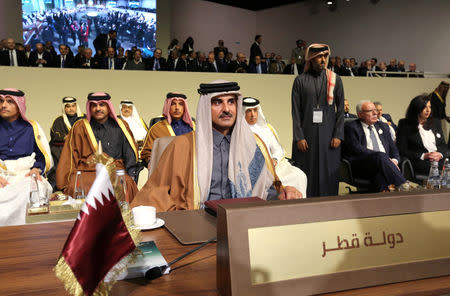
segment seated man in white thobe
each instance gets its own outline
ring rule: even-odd
[[[292,186],[302,193],[304,199],[306,198],[307,178],[305,173],[298,168],[291,165],[285,156],[285,151],[281,145],[275,130],[266,120],[262,111],[259,100],[249,97],[243,98],[243,105],[245,118],[253,133],[259,136],[265,144],[269,152],[274,164],[276,173],[281,182],[285,186]]]
[[[52,187],[42,175],[46,173],[53,165],[49,145],[44,133],[40,126],[35,121],[27,119],[25,114],[26,110],[25,96],[22,91],[14,89],[1,89],[0,94],[0,212],[0,226],[24,224],[25,222],[27,204],[29,200],[33,180],[32,176],[36,176],[40,200],[38,202],[45,202],[45,198],[48,198],[52,191]]]

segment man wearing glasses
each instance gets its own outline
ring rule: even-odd
[[[345,139],[344,141],[343,156],[350,161],[355,176],[371,179],[377,191],[388,191],[392,186],[399,187],[406,182],[398,166],[400,159],[399,153],[390,135],[389,126],[385,123],[378,121],[378,112],[374,104],[369,101],[362,101],[356,106],[357,114],[359,119],[346,124],[344,130]]]

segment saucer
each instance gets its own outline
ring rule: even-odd
[[[142,230],[148,230],[158,228],[164,225],[165,221],[159,218],[157,218],[155,223],[151,225],[136,225],[136,228]]]

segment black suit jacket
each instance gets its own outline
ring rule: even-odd
[[[259,45],[255,42],[254,42],[251,47],[250,52],[250,59],[249,64],[254,63],[254,59],[257,55],[263,58],[262,52]]]
[[[188,65],[188,71],[193,72],[202,72],[205,66],[205,63],[203,62],[201,62],[196,59],[192,60],[189,60]]]
[[[349,121],[345,123],[344,128],[344,134],[343,157],[347,159],[351,162],[353,161],[357,161],[363,156],[375,153],[374,151],[367,149],[367,143],[365,134],[360,120],[358,118],[357,120]],[[389,130],[389,126],[385,123],[378,121],[374,125],[376,133],[377,132],[381,142],[383,145],[386,153],[391,159],[394,158],[400,163],[400,156],[398,150],[393,141]]]
[[[114,58],[114,70],[122,70],[123,65],[123,61],[122,59]],[[109,69],[109,59],[110,58],[106,57],[102,59],[100,63],[99,68],[104,69]]]
[[[252,63],[251,63],[249,67],[249,69],[248,73],[257,73],[256,66],[256,64]],[[267,67],[266,63],[262,62],[261,63],[261,70],[262,74],[264,74],[268,73]]]
[[[17,62],[19,66],[28,66],[28,60],[24,51],[20,51],[16,50]],[[9,66],[10,65],[10,61],[9,50],[3,50],[5,51],[0,51],[0,64],[5,66]]]
[[[74,66],[74,58],[73,56],[68,54],[69,55],[66,55],[64,64],[64,68],[73,68]],[[57,56],[53,65],[53,66],[57,68],[61,68],[61,55],[57,55]]]
[[[176,60],[175,70],[173,71],[178,71],[185,72],[187,71],[188,63],[188,61],[187,60],[183,61],[181,58],[178,58],[177,62]]]
[[[384,113],[383,112],[382,117],[384,117],[389,123],[390,121],[391,125],[394,129],[395,131],[397,128],[397,127],[393,121],[393,120],[390,114]]]
[[[358,74],[355,70],[350,68],[351,69],[344,68],[346,67],[341,67],[339,73],[337,73],[341,76],[351,76],[351,74],[352,72],[354,76],[358,76]]]
[[[100,48],[102,50],[106,50],[108,47],[107,41],[108,39],[108,35],[106,34],[99,34],[95,39],[93,42],[94,47],[96,50],[97,52]],[[116,50],[117,40],[118,39],[112,39],[112,41],[111,43],[113,48]]]
[[[155,57],[150,57],[146,62],[146,69],[149,70],[153,70],[153,69],[155,62]],[[161,57],[159,60],[159,63],[160,67],[159,71],[162,71],[167,70],[167,63],[165,58]]]
[[[225,59],[222,60],[216,59],[216,65],[219,73],[220,72],[226,72],[226,71],[228,64],[225,60]]]
[[[235,60],[234,60],[229,63],[228,64],[227,69],[226,71],[231,73],[235,73],[239,67],[245,70],[245,72],[248,72],[248,65],[244,62],[241,63]]]
[[[52,67],[54,62],[52,56],[49,52],[45,51],[43,53],[43,59],[47,61],[47,63],[42,65],[45,67]],[[37,51],[32,51],[30,54],[29,59],[28,61],[30,66],[35,67],[39,66],[36,63],[38,59],[38,55]]]
[[[293,64],[290,64],[286,66],[284,71],[283,74],[293,74]],[[303,67],[304,69],[303,65],[297,64],[296,63],[298,74],[301,75],[299,74],[303,73]]]
[[[422,154],[429,151],[424,147],[423,142],[417,127],[417,123],[411,123],[405,119],[401,119],[398,126],[396,142],[399,152],[401,156],[409,158],[412,162],[419,161]],[[445,158],[447,154],[447,147],[441,125],[441,121],[431,119],[431,130],[435,136],[437,151],[443,155],[443,158]]]

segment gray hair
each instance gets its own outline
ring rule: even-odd
[[[382,107],[382,103],[380,101],[376,101],[372,103],[376,106],[381,105]]]
[[[370,100],[362,100],[356,105],[356,109],[357,113],[361,113],[362,111],[362,105],[366,103],[371,102]]]

